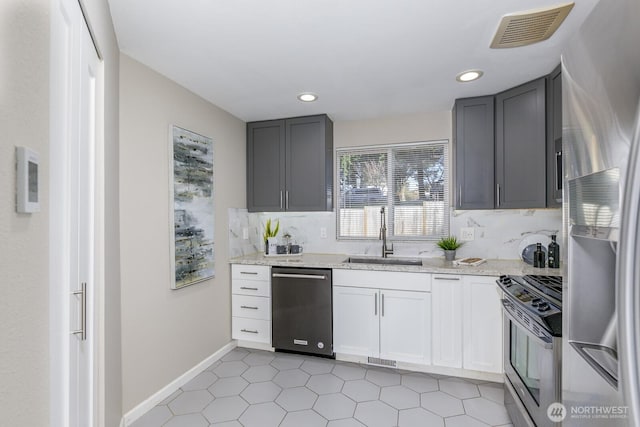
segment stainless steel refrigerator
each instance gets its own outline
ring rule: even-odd
[[[566,410],[563,426],[640,426],[640,400],[638,362],[640,355],[640,214],[639,210],[640,190],[639,128],[640,70],[640,0],[601,0],[562,54],[564,193],[563,197],[565,280],[563,315],[563,330],[562,397]]]

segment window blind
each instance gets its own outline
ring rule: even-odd
[[[380,229],[380,209],[384,205],[389,238],[397,240],[418,240],[435,239],[448,234],[449,220],[448,145],[447,141],[427,142],[337,150],[337,181],[338,192],[337,215],[338,239],[378,239]]]

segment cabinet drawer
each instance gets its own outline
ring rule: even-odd
[[[232,279],[255,280],[269,280],[270,270],[269,266],[254,265],[232,264]]]
[[[333,282],[334,286],[340,286],[361,287],[400,290],[427,292],[431,291],[431,273],[416,273],[385,271],[363,270],[347,270],[333,269]]]
[[[267,320],[271,320],[271,299],[267,297],[263,297],[242,295],[233,295],[232,300],[232,316],[246,318]]]
[[[270,281],[245,280],[237,279],[232,279],[232,293],[234,294],[266,297],[270,297]]]
[[[240,318],[238,317],[232,317],[232,339],[266,343],[271,344],[271,321],[265,320]]]

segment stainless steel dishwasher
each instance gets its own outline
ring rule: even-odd
[[[276,349],[330,356],[334,356],[333,350],[332,319],[332,269],[321,269],[273,267],[271,271],[272,275],[272,346]]]

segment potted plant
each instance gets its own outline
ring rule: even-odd
[[[455,236],[449,236],[443,237],[437,241],[437,245],[444,251],[446,261],[454,261],[455,257],[456,250],[463,245],[463,242],[458,241]]]
[[[279,230],[279,226],[280,224],[279,219],[273,228],[271,219],[267,219],[266,223],[264,227],[263,239],[265,243],[265,254],[268,255],[269,253],[269,239],[276,236]]]

